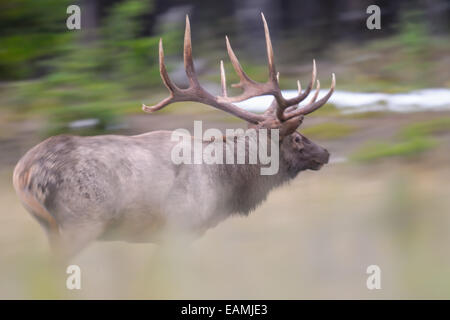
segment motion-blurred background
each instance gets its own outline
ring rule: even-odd
[[[232,0],[228,1],[182,0],[39,0],[1,0],[0,5],[0,298],[397,298],[450,298],[450,3],[445,0],[402,1],[304,0]],[[161,129],[192,128],[194,120],[204,120],[204,127],[232,128],[245,126],[244,122],[206,106],[190,103],[176,104],[152,115],[141,113],[141,103],[156,103],[167,94],[159,76],[157,41],[163,36],[167,63],[172,79],[181,86],[186,83],[182,58],[182,41],[185,15],[189,14],[192,28],[194,60],[203,85],[215,94],[219,92],[219,60],[224,59],[229,84],[237,80],[226,54],[224,36],[228,35],[244,69],[254,80],[265,81],[267,72],[261,11],[265,13],[270,27],[282,89],[294,89],[296,79],[300,79],[305,88],[310,76],[312,58],[316,59],[322,88],[329,86],[332,71],[337,75],[337,91],[327,105],[307,118],[299,131],[332,152],[331,163],[318,172],[304,172],[291,184],[273,192],[265,203],[247,218],[233,218],[223,223],[183,250],[141,244],[101,243],[93,245],[74,260],[82,269],[82,291],[73,292],[65,289],[64,272],[51,264],[45,234],[21,206],[13,191],[11,180],[14,165],[29,148],[51,135],[64,133],[86,135],[109,133],[134,134]],[[382,289],[370,291],[366,288],[366,267],[377,264],[382,270]],[[381,10],[381,30],[369,30],[366,26],[367,6],[377,4]],[[81,7],[81,30],[68,30],[66,9],[72,3]],[[263,111],[271,99],[243,102],[242,107]]]

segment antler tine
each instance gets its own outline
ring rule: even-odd
[[[163,81],[163,82],[170,92],[170,96],[166,98],[157,104],[153,106],[147,106],[143,103],[142,106],[143,111],[148,112],[153,112],[159,110],[169,104],[175,101],[175,92],[179,92],[179,89],[171,80],[168,74],[164,61],[164,54],[162,38],[160,38],[159,45],[159,57],[160,75]]]
[[[220,63],[220,69],[221,81],[222,95],[223,97],[227,97],[226,77],[226,76],[224,68],[223,60],[221,60]]]
[[[188,15],[186,15],[186,22],[184,40],[184,49],[183,53],[184,59],[185,71],[191,86],[199,86],[199,84],[195,71],[192,55],[191,32],[190,27],[190,23]]]
[[[279,107],[277,110],[277,115],[282,122],[289,119],[285,116],[298,108],[298,104],[306,98],[309,94],[312,88],[312,85],[316,82],[317,72],[316,66],[315,59],[313,59],[313,67],[311,79],[306,89],[303,93],[301,92],[302,88],[299,80],[297,80],[297,87],[298,95],[295,97],[287,100],[283,99],[281,105],[279,102]],[[313,96],[313,100],[317,98],[318,91],[316,91],[315,98]]]
[[[163,43],[162,38],[160,38],[159,45],[159,56],[160,74],[163,81],[166,87],[168,88],[170,92],[176,91],[178,88],[176,85],[172,83],[168,74],[164,61],[164,54]]]
[[[264,26],[269,69],[269,80],[265,83],[260,83],[249,78],[242,68],[232,48],[228,37],[226,35],[226,41],[227,51],[233,66],[240,79],[239,83],[231,85],[234,87],[242,88],[244,90],[242,94],[234,97],[228,97],[225,101],[232,102],[239,102],[255,96],[264,95],[273,95],[276,97],[279,104],[284,104],[278,84],[277,78],[277,74],[274,63],[274,58],[270,35],[267,23],[263,14],[261,14]]]
[[[232,86],[242,88],[245,92],[235,97],[228,97],[223,101],[234,102],[242,101],[258,95],[273,95],[276,101],[272,103],[265,113],[266,114],[276,111],[279,120],[283,121],[287,120],[284,113],[289,113],[296,109],[296,106],[308,96],[311,91],[314,84],[316,83],[317,71],[315,60],[313,60],[313,65],[311,77],[311,80],[304,92],[301,91],[301,87],[299,82],[297,82],[298,90],[298,94],[296,97],[289,99],[284,98],[279,87],[278,74],[277,74],[274,62],[274,55],[268,25],[263,13],[261,13],[264,28],[269,72],[269,80],[265,83],[259,83],[254,81],[247,76],[243,70],[230,44],[228,37],[226,37],[226,43],[229,56],[234,68],[240,79],[240,83]],[[317,95],[313,98],[313,99],[317,99]]]
[[[292,111],[297,109],[298,108],[298,104],[294,104],[296,105],[293,105],[285,109],[285,113],[288,113]],[[302,88],[301,89],[301,84],[299,80],[297,80],[297,90],[298,94],[301,94]]]
[[[335,79],[335,75],[333,72],[332,77],[332,81],[331,86],[329,91],[326,95],[316,102],[312,101],[307,105],[292,112],[285,114],[285,118],[288,119],[300,115],[306,115],[313,112],[325,104],[329,99],[333,93],[335,88],[336,81]],[[317,95],[320,88],[320,83],[318,83],[318,87],[316,91],[315,97],[312,99],[314,100]]]
[[[232,84],[233,87],[243,87],[248,83],[254,83],[254,81],[248,77],[248,76],[244,71],[241,66],[239,61],[236,56],[231,46],[228,36],[225,37],[226,41],[227,51],[232,64],[235,71],[238,75],[240,79],[240,82],[236,84]]]
[[[316,90],[313,97],[311,99],[309,103],[310,104],[315,102],[318,96],[320,89],[320,82],[318,79],[316,82]]]
[[[172,83],[169,76],[164,63],[164,53],[162,43],[160,39],[159,48],[160,72],[162,80],[170,92],[170,96],[164,99],[156,105],[150,107],[143,104],[143,110],[147,112],[153,112],[159,110],[168,105],[174,102],[189,101],[199,102],[227,112],[236,116],[250,123],[257,124],[265,120],[264,115],[255,114],[242,109],[225,100],[220,100],[224,97],[216,97],[207,92],[200,84],[196,75],[192,55],[191,35],[189,19],[186,15],[186,23],[183,54],[186,74],[190,83],[189,87],[185,89],[181,89]],[[221,70],[222,86],[226,100],[226,89],[225,74],[222,62],[221,64]]]
[[[269,115],[273,113],[277,109],[278,105],[277,99],[275,98],[274,98],[270,105],[266,110],[264,113],[264,115]],[[276,77],[278,84],[279,82],[279,80],[280,74],[281,73],[277,72]]]
[[[300,83],[298,81],[298,86],[299,90],[298,91],[299,95],[293,98],[289,99],[286,100],[286,104],[289,105],[296,105],[305,99],[309,94],[312,89],[313,84],[316,82],[317,72],[316,63],[314,58],[313,61],[313,68],[312,72],[311,79],[306,89],[302,94],[301,91]]]
[[[284,111],[289,112],[298,108],[298,104],[294,104],[296,105],[293,105],[285,109],[287,110]],[[300,81],[298,79],[297,82],[297,91],[300,96],[302,90]]]
[[[263,13],[261,11],[261,16],[263,21],[265,36],[268,62],[269,74],[269,81],[272,81],[278,84],[277,77],[278,79],[277,74],[274,62],[274,57],[270,34],[266,20]]]

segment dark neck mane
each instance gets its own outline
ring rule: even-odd
[[[261,175],[261,168],[268,165],[259,164],[259,158],[257,164],[248,164],[248,156],[249,146],[247,142],[245,146],[246,160],[245,164],[236,164],[236,139],[241,139],[244,137],[238,137],[233,140],[227,137],[223,140],[229,145],[234,145],[235,149],[235,159],[234,164],[211,165],[212,173],[220,187],[223,196],[218,204],[218,210],[224,210],[230,214],[235,213],[247,215],[252,211],[266,199],[269,192],[273,189],[294,178],[288,174],[281,153],[279,156],[279,172],[273,175]],[[204,142],[204,144],[215,143],[215,142]],[[224,160],[225,158],[225,143],[224,145]]]

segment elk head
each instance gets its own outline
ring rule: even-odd
[[[308,139],[297,131],[303,120],[305,115],[313,112],[325,104],[333,93],[335,86],[335,75],[332,73],[332,81],[330,90],[325,96],[317,100],[320,88],[320,82],[316,78],[316,65],[314,59],[311,79],[307,87],[303,92],[299,81],[297,81],[298,95],[289,99],[283,98],[279,84],[279,75],[276,71],[272,46],[268,26],[263,14],[261,13],[264,28],[268,61],[269,77],[266,83],[260,83],[253,80],[244,72],[230,44],[228,37],[226,37],[226,45],[229,57],[236,72],[240,78],[240,82],[231,86],[244,90],[239,96],[228,97],[223,61],[220,62],[222,96],[214,96],[207,92],[199,83],[194,67],[192,53],[190,23],[187,15],[184,39],[184,59],[185,69],[189,82],[188,88],[180,88],[173,83],[169,77],[164,61],[162,38],[159,43],[159,60],[161,78],[171,94],[167,98],[152,106],[143,105],[143,111],[151,113],[157,111],[174,102],[189,101],[202,103],[224,111],[245,120],[252,127],[258,129],[265,128],[270,130],[279,129],[280,149],[280,156],[287,172],[290,176],[294,176],[300,171],[308,169],[317,170],[329,160],[329,152]],[[234,103],[261,95],[271,95],[275,98],[264,114],[256,114],[237,107]],[[299,108],[298,104],[308,97],[314,84],[316,84],[316,90],[310,101],[306,105]]]

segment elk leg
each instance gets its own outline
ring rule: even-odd
[[[90,243],[97,239],[103,232],[105,227],[103,223],[95,223],[91,221],[84,222],[70,225],[60,228],[60,235],[52,239],[50,236],[50,241],[54,241],[52,244],[52,249],[59,258],[65,261],[70,260]]]

